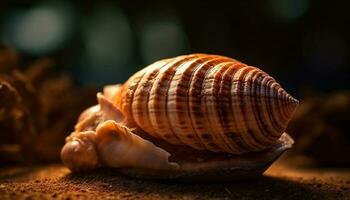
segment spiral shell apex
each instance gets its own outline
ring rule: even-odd
[[[284,132],[298,104],[297,100],[287,93],[271,76],[259,69],[242,63],[236,60],[218,55],[192,54],[159,61],[154,63],[133,75],[117,92],[112,101],[130,123],[134,123],[145,132],[154,137],[175,145],[184,145],[199,150],[208,150],[214,152],[224,152],[234,154],[240,154],[265,150],[274,145]]]

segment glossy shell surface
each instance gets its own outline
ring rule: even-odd
[[[152,64],[132,76],[117,92],[113,99],[113,103],[119,108],[128,121],[133,123],[147,133],[154,137],[176,145],[185,145],[198,150],[208,150],[214,152],[225,152],[233,154],[241,154],[249,152],[256,152],[268,149],[281,137],[299,102],[286,92],[282,88],[270,75],[255,67],[249,66],[231,58],[216,55],[198,54],[192,54],[159,61]]]

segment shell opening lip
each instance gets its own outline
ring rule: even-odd
[[[267,150],[259,152],[254,152],[241,155],[223,154],[223,156],[217,156],[210,158],[206,158],[200,157],[196,160],[172,160],[180,164],[180,169],[164,170],[147,170],[139,168],[123,168],[118,170],[123,174],[129,176],[147,179],[164,179],[183,182],[197,182],[228,181],[253,178],[258,177],[285,151],[291,148],[294,142],[294,141],[287,133],[283,133],[274,146]]]

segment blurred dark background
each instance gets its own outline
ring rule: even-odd
[[[55,59],[58,67],[71,73],[77,83],[102,86],[109,83],[123,82],[136,71],[153,62],[162,58],[197,52],[220,54],[235,58],[241,61],[261,68],[277,79],[293,95],[299,98],[304,89],[325,92],[350,88],[349,54],[350,16],[346,2],[320,0],[316,1],[308,0],[216,1],[62,1],[29,1],[14,0],[0,2],[0,37],[3,42],[21,52],[22,62],[44,56],[49,56]]]

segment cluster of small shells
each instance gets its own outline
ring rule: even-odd
[[[186,145],[198,150],[208,150],[214,152],[225,152],[235,154],[242,154],[248,152],[255,152],[264,150],[272,146],[285,130],[298,104],[297,100],[284,91],[276,81],[266,73],[259,69],[230,58],[216,55],[198,54],[192,54],[159,61],[154,63],[133,75],[117,92],[113,98],[113,102],[121,111],[129,122],[134,124],[152,136],[176,145]]]

